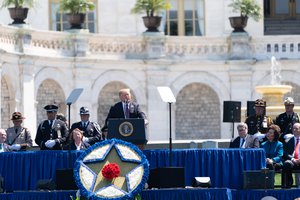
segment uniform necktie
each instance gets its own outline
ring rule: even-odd
[[[126,103],[125,106],[125,118],[129,118],[129,112],[128,103]]]
[[[16,128],[15,131],[16,135],[18,132],[18,128]]]
[[[297,141],[295,146],[295,150],[294,157],[295,159],[299,159],[299,147],[300,143],[299,142],[299,138],[297,138]]]
[[[49,124],[50,128],[51,126],[52,128],[53,120],[50,120]]]
[[[241,138],[242,142],[241,143],[240,148],[242,148],[245,141],[245,139],[243,138]]]

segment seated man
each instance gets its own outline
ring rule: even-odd
[[[294,136],[284,143],[284,152],[283,156],[284,164],[283,162],[282,181],[282,188],[291,188],[291,187],[293,183],[292,170],[297,169],[295,170],[300,170],[300,158],[299,154],[300,142],[300,123],[295,123],[293,126],[293,134]]]
[[[0,129],[0,153],[10,151],[10,150],[7,144],[5,143],[6,139],[6,131],[4,129]]]
[[[237,125],[237,128],[239,136],[231,140],[229,148],[259,148],[259,141],[257,137],[248,134],[248,127],[246,123],[242,122]]]

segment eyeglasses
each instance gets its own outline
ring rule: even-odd
[[[293,130],[300,130],[300,127],[296,128],[293,128]]]
[[[238,129],[238,132],[244,131],[248,129],[246,128],[242,128],[244,129]]]

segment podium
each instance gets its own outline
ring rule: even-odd
[[[109,119],[108,122],[108,133],[107,138],[110,139],[114,138],[130,142],[136,145],[143,145],[147,143],[146,135],[145,132],[145,128],[144,119],[136,118],[130,118],[126,119]]]

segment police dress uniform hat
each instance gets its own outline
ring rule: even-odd
[[[53,104],[49,104],[51,105],[47,105],[43,108],[48,112],[57,112],[58,108],[59,107]]]
[[[294,105],[294,99],[291,97],[287,97],[284,101],[284,105]]]
[[[89,109],[86,107],[81,107],[80,110],[80,115],[89,115],[90,113],[89,114]]]
[[[18,112],[14,112],[12,115],[11,121],[12,120],[22,120],[26,118],[22,116],[22,113]]]
[[[265,107],[266,106],[266,102],[262,99],[257,99],[255,102],[255,106],[258,107]]]

